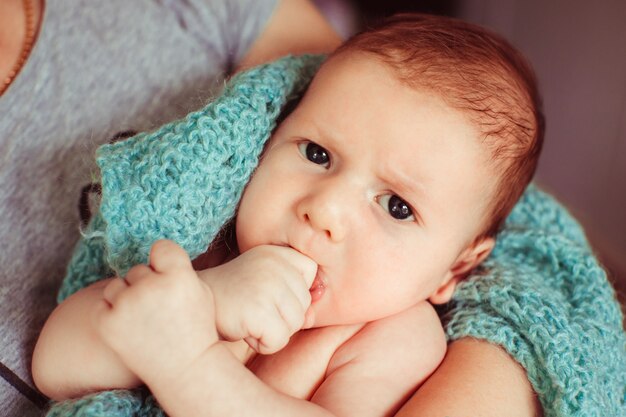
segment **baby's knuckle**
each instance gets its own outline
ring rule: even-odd
[[[253,339],[259,339],[263,336],[265,328],[264,323],[257,320],[257,316],[256,318],[250,320],[246,320],[245,329],[243,332]]]
[[[160,276],[145,280],[145,284],[147,293],[157,296],[169,296],[167,295],[176,296],[185,293],[186,287],[181,280],[180,277],[174,276],[170,274],[164,274]]]
[[[284,262],[273,254],[269,254],[269,256],[266,256],[262,261],[262,267],[266,271],[271,271],[284,268]]]

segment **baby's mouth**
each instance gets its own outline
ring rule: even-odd
[[[314,303],[320,299],[321,299],[324,294],[326,289],[326,285],[324,280],[322,277],[322,268],[318,263],[318,266],[315,278],[309,290],[311,297],[311,303]],[[295,250],[307,256],[309,256],[297,248],[288,243],[280,246],[285,246],[290,247]]]
[[[320,275],[320,269],[318,266],[318,270],[314,280],[309,290],[311,297],[311,302],[314,303],[320,299],[321,299],[324,294],[325,290],[325,284],[323,280]]]

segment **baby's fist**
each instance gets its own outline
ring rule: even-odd
[[[114,279],[104,289],[102,306],[95,312],[95,325],[104,341],[118,354],[126,365],[146,383],[174,376],[187,369],[195,359],[218,339],[215,326],[213,297],[209,288],[198,278],[185,251],[172,241],[162,240],[155,243],[151,249],[149,265],[138,265],[130,269],[124,279]]]
[[[231,341],[244,339],[255,351],[264,354],[273,353],[283,348],[295,332],[307,326],[306,319],[311,300],[309,289],[314,279],[317,269],[315,262],[292,248],[272,245],[260,245],[247,251],[231,261],[202,273],[203,279],[210,286],[215,297],[216,315],[216,325],[221,336]]]

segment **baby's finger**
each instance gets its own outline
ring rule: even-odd
[[[296,294],[289,294],[286,296],[281,297],[281,300],[277,300],[277,308],[280,315],[286,324],[290,334],[291,335],[301,329],[304,323],[305,317],[305,312],[308,306],[303,306],[295,295]]]
[[[115,305],[116,301],[119,296],[128,286],[123,279],[119,278],[114,278],[107,284],[103,291],[103,297],[111,306]]]
[[[299,302],[303,310],[303,311],[307,309],[311,303],[311,294],[309,290],[310,285],[305,282],[300,274],[292,274],[289,276],[285,277],[284,281],[286,282],[288,288],[296,298]]]
[[[279,351],[287,345],[291,336],[291,333],[288,328],[286,323],[282,321],[279,321],[273,325],[267,327],[272,327],[268,331],[264,332],[258,340],[257,352],[265,355],[274,353]]]
[[[259,344],[258,339],[255,338],[251,336],[244,338],[244,340],[255,352],[260,353],[259,350]]]
[[[127,273],[124,279],[128,285],[133,285],[142,279],[154,273],[151,268],[144,264],[139,264],[130,269]]]
[[[157,272],[163,272],[185,268],[192,266],[188,255],[185,250],[173,241],[164,239],[155,242],[152,247],[149,257],[150,263],[150,267]]]
[[[279,312],[274,309],[265,312],[261,312],[255,316],[258,320],[248,322],[247,335],[244,339],[249,346],[258,353],[264,354],[268,354],[276,352],[281,349],[287,344],[292,333],[288,329],[287,325],[281,317]]]
[[[294,250],[292,251],[290,259],[291,259],[292,263],[297,269],[300,273],[305,282],[307,290],[310,288],[315,278],[317,272],[318,266],[312,259],[303,254],[299,252]]]

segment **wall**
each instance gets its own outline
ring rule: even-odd
[[[464,19],[490,27],[503,35],[524,52],[535,68],[543,95],[547,121],[546,142],[538,169],[537,180],[568,206],[583,224],[593,245],[625,298],[626,291],[626,0],[581,1],[551,0],[466,0],[458,2],[458,15]]]

